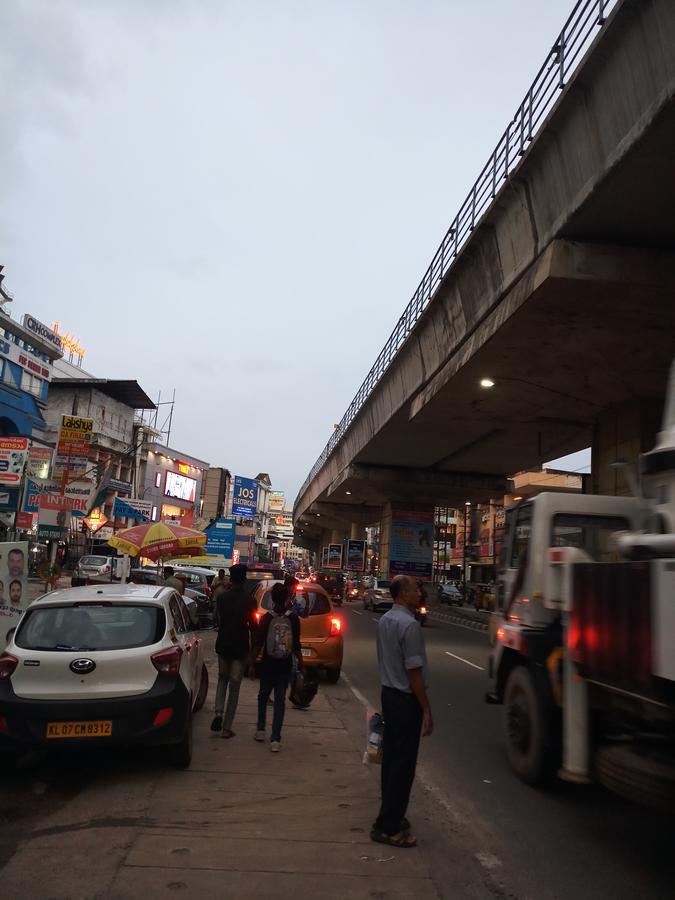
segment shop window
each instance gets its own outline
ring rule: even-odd
[[[155,474],[154,486],[157,488],[161,487],[162,474],[160,469]]]
[[[42,379],[26,371],[22,371],[21,378],[21,389],[26,392],[33,394],[35,396],[40,397],[42,393],[43,381]]]

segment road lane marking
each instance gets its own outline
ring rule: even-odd
[[[364,614],[362,613],[364,612],[353,609],[352,608],[351,612],[360,616]]]
[[[342,673],[342,677],[358,701],[368,710],[374,709],[373,707],[367,699],[355,686],[343,670]]]
[[[457,655],[452,653],[449,651],[445,651],[445,654],[470,666],[481,671],[485,671],[484,667],[482,667],[467,660]]]

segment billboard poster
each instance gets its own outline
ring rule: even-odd
[[[124,517],[142,521],[150,521],[152,513],[152,502],[133,498],[126,498],[114,497],[113,517]]]
[[[27,437],[8,436],[0,438],[0,484],[18,486],[21,480],[28,451],[28,444],[29,440]]]
[[[53,469],[55,476],[61,476],[65,470],[70,474],[82,474],[90,467],[89,456],[94,420],[90,418],[84,418],[76,416],[64,415],[60,427]]]
[[[326,566],[329,568],[341,569],[342,565],[342,544],[330,544],[328,547],[327,561]]]
[[[28,451],[26,469],[26,474],[28,478],[47,479],[50,474],[51,461],[53,452],[51,448],[38,445],[32,444]]]
[[[272,491],[269,495],[269,509],[270,513],[282,513],[285,508],[285,493],[280,491]]]
[[[327,566],[328,558],[328,550],[329,550],[328,546],[323,546],[321,554],[321,567],[324,568]]]
[[[352,571],[362,572],[365,571],[366,545],[365,540],[353,540],[349,539],[347,547],[347,563],[346,568]]]
[[[393,510],[391,523],[389,577],[403,574],[424,580],[430,580],[432,576],[433,562],[433,545],[434,523],[433,511],[428,513],[403,510]]]
[[[28,542],[2,542],[0,548],[0,644],[4,646],[6,631],[15,624],[28,605],[27,582],[28,556]]]
[[[233,557],[236,528],[236,520],[232,517],[222,517],[206,528],[207,542],[205,548],[206,554],[221,556],[228,560]]]
[[[258,488],[258,482],[253,479],[246,478],[241,476],[235,476],[232,503],[232,516],[246,517],[250,518],[255,517],[257,510]]]

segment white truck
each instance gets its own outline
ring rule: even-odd
[[[542,784],[554,775],[581,783],[596,780],[630,800],[675,810],[675,368],[673,364],[663,427],[655,449],[641,457],[641,480],[629,497],[544,493],[509,509],[498,582],[493,648],[489,670],[494,685],[486,700],[503,705],[503,734],[508,760],[515,773],[528,784]]]

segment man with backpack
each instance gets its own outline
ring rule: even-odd
[[[258,697],[258,717],[255,741],[265,741],[266,709],[270,694],[274,691],[274,705],[270,747],[272,752],[280,752],[281,731],[285,712],[285,697],[292,671],[294,656],[300,670],[303,666],[300,641],[300,622],[296,613],[287,608],[288,602],[287,590],[284,584],[278,583],[272,587],[272,611],[265,614],[260,622],[253,641],[250,670],[251,678],[255,677],[255,661],[262,648],[262,658],[259,666],[260,686]]]

